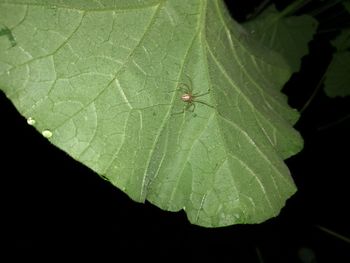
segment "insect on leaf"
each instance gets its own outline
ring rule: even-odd
[[[258,223],[277,215],[296,189],[288,169],[283,160],[297,153],[302,147],[301,136],[292,127],[299,114],[289,107],[286,98],[279,90],[291,75],[291,71],[278,54],[259,45],[241,26],[231,19],[221,0],[167,0],[72,1],[64,0],[0,0],[0,23],[10,30],[16,45],[5,36],[0,36],[0,87],[22,115],[52,143],[108,180],[138,203],[148,200],[160,208],[171,211],[185,210],[191,223],[207,227],[217,227],[242,223]],[[188,84],[191,78],[193,93],[207,95],[197,98],[206,103],[195,102],[195,110],[181,112],[187,102],[181,99],[180,83]]]

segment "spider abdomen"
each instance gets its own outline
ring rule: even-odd
[[[192,102],[193,100],[193,95],[189,93],[186,93],[181,96],[181,100],[185,102]]]

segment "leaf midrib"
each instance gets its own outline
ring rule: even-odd
[[[22,5],[39,7],[48,8],[57,8],[70,10],[92,12],[101,12],[112,11],[116,12],[116,8],[118,8],[118,11],[124,11],[139,10],[150,7],[159,5],[160,4],[164,3],[164,0],[159,0],[138,6],[136,4],[135,6],[126,8],[127,7],[121,8],[122,7],[106,8],[77,8],[62,4],[62,3],[47,4],[33,3],[26,3],[25,1],[21,1],[11,0],[11,2],[0,0],[0,4],[15,5]]]
[[[162,122],[160,129],[159,129],[153,145],[151,150],[149,154],[149,156],[144,174],[143,179],[140,196],[142,201],[143,200],[147,197],[147,193],[150,186],[150,184],[146,184],[147,177],[148,171],[150,167],[150,163],[158,142],[161,134],[166,131],[164,130],[166,122],[170,120],[170,113],[174,107],[175,105],[175,98],[177,97],[177,93],[175,93],[172,98],[171,101],[171,106],[165,116]],[[196,39],[197,39],[200,29],[201,21],[201,17],[200,17],[197,24],[196,31],[193,35],[192,39],[184,56],[184,60],[183,63],[179,72],[179,78],[180,80],[180,76],[184,74],[184,67],[186,64],[190,50],[192,49]],[[182,172],[181,172],[177,178],[176,183],[176,185],[178,185]],[[176,188],[175,186],[170,196],[170,200],[174,194]],[[190,152],[189,150],[188,152],[188,157],[192,149],[193,144],[194,145],[195,141],[193,141]],[[183,165],[181,171],[183,171],[186,164],[186,162],[183,162]],[[146,191],[145,195],[143,198],[143,193],[145,189]],[[200,12],[202,17],[203,11],[202,13]]]

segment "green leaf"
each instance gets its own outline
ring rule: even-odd
[[[346,29],[341,31],[339,35],[330,43],[338,50],[333,56],[333,58],[325,74],[325,80],[324,85],[325,93],[330,97],[338,97],[336,96],[344,97],[350,95],[350,74],[349,76],[350,69],[349,65],[350,59],[350,51],[349,53],[350,45],[350,29]]]
[[[344,97],[350,95],[350,51],[344,51],[342,52],[338,52],[333,55],[332,61],[326,72],[325,79],[325,90],[326,94],[330,97],[338,97],[336,96]]]
[[[259,41],[266,46],[282,54],[291,68],[293,72],[297,72],[299,70],[301,63],[301,58],[308,53],[308,44],[314,35],[318,24],[315,19],[308,15],[286,17],[281,13],[277,11],[275,7],[272,5],[255,19],[244,24],[247,29],[254,34]]]
[[[350,49],[350,29],[344,29],[346,30],[342,30],[338,36],[332,42],[331,40],[331,44],[338,50],[336,51],[345,51],[349,49]]]
[[[342,3],[347,11],[350,13],[350,1],[348,0],[344,0]]]
[[[0,87],[30,123],[55,145],[92,169],[138,202],[148,200],[163,209],[171,211],[185,210],[190,221],[201,226],[216,227],[242,223],[258,223],[277,215],[285,202],[296,190],[288,169],[283,160],[299,152],[303,144],[300,135],[292,127],[299,114],[287,105],[287,98],[278,91],[291,75],[291,71],[278,54],[262,47],[239,25],[231,19],[222,1],[186,0],[152,1],[129,0],[71,1],[18,0],[12,1],[0,0],[0,23],[9,28],[16,42],[14,47],[6,36],[0,37]],[[183,110],[188,104],[179,98],[185,91],[180,88],[192,85],[193,93],[206,94],[195,100],[192,110]]]

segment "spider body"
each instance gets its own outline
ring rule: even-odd
[[[183,90],[184,93],[180,97],[183,102],[187,103],[184,108],[182,112],[178,112],[180,113],[184,113],[186,111],[191,109],[192,113],[195,109],[196,105],[197,102],[208,106],[211,107],[213,107],[212,106],[203,101],[197,100],[197,96],[198,97],[204,96],[210,93],[208,92],[201,94],[194,94],[192,91],[192,85],[188,86],[187,84],[181,83],[179,89]]]
[[[192,103],[194,99],[194,95],[193,97],[192,93],[184,93],[181,97],[181,99],[183,102]]]

